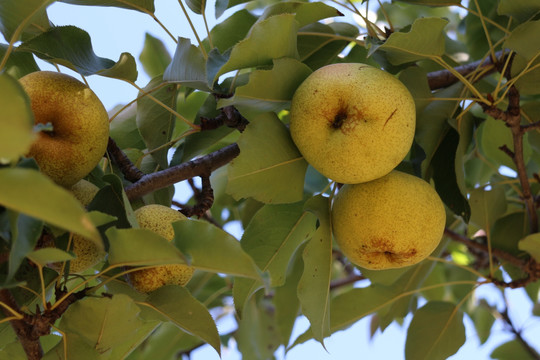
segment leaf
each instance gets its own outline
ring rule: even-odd
[[[230,71],[251,67],[263,66],[272,64],[272,60],[283,57],[298,58],[296,46],[296,34],[298,26],[294,15],[288,14],[283,14],[270,17],[270,18],[257,23],[252,27],[247,38],[238,43],[232,48],[229,59],[221,68],[214,77],[213,82],[217,81],[218,77]]]
[[[135,149],[141,150],[146,149],[146,145],[143,140],[137,127],[136,120],[136,102],[124,110],[110,122],[110,137],[115,141],[119,148],[124,150]],[[110,111],[110,116],[118,110],[118,108],[115,108]]]
[[[50,224],[78,234],[94,242],[99,247],[103,246],[101,238],[79,201],[68,191],[52,182],[49,178],[34,169],[16,168],[1,168],[0,173],[0,189],[9,189],[9,191],[0,191],[0,204],[10,209],[44,221]]]
[[[32,72],[39,71],[39,68],[32,54],[26,52],[22,52],[14,51],[9,56],[6,63],[4,72],[10,75],[15,78],[20,78],[25,75]],[[0,44],[0,59],[3,59],[6,55],[8,48],[8,44]]]
[[[35,138],[33,131],[34,117],[30,105],[29,99],[19,82],[5,72],[0,75],[0,107],[2,111],[0,115],[0,145],[0,163],[11,162],[17,160],[21,156],[27,153],[31,145]]]
[[[405,355],[406,359],[428,359],[432,360],[441,359],[445,359],[456,353],[466,340],[465,333],[465,328],[463,322],[463,315],[455,305],[451,303],[440,301],[431,301],[415,312],[412,320],[408,328],[405,349]]]
[[[257,200],[266,203],[290,203],[300,201],[303,195],[304,178],[307,164],[294,144],[287,129],[274,113],[265,113],[253,119],[239,138],[238,143],[241,154],[230,163],[228,177],[227,192],[237,199],[252,197]]]
[[[519,242],[529,234],[528,218],[525,211],[518,211],[504,215],[496,220],[492,230],[490,241],[492,247],[517,256],[523,255],[519,249]]]
[[[475,189],[470,193],[469,203],[471,207],[472,212],[470,221],[475,224],[480,228],[485,230],[490,231],[496,220],[502,216],[505,213],[507,206],[505,193],[503,188],[495,186],[492,190],[487,191],[481,188]]]
[[[524,360],[534,360],[538,357],[533,355],[517,340],[512,340],[505,343],[494,349],[490,356],[492,359],[505,360],[513,360],[517,359]]]
[[[243,359],[272,359],[275,352],[281,343],[275,322],[275,314],[272,303],[263,296],[258,296],[253,298],[247,303],[244,315],[238,324],[238,329],[235,338],[238,344],[238,349],[241,353]]]
[[[31,252],[27,254],[26,257],[39,266],[44,267],[48,264],[73,260],[75,257],[67,252],[56,248],[42,248]]]
[[[443,7],[454,5],[459,5],[461,4],[461,0],[396,0],[399,2],[403,2],[416,5],[433,6],[445,6]]]
[[[110,298],[106,297],[87,297],[70,305],[68,309],[64,314],[59,325],[59,329],[66,333],[76,334],[86,341],[89,345],[100,353],[104,353],[131,340],[132,337],[136,334],[135,330],[145,325],[145,321],[139,317],[140,309],[131,298],[126,295],[118,294]]]
[[[78,360],[94,360],[100,358],[100,353],[88,343],[84,337],[74,333],[66,333],[64,339],[44,355],[43,360],[69,360],[75,358]],[[68,356],[64,358],[64,350]]]
[[[293,254],[298,248],[311,234],[315,226],[315,217],[303,210],[303,202],[279,205],[265,205],[255,214],[243,233],[241,244],[245,252],[252,257],[259,269],[263,272],[268,272],[270,276],[270,285],[274,287],[284,285],[288,266]],[[234,284],[234,294],[235,306],[240,313],[246,302],[252,294],[262,286],[263,282],[250,279],[237,279]]]
[[[16,229],[12,229],[11,248],[9,252],[9,268],[7,277],[4,282],[10,282],[21,264],[23,259],[34,249],[41,234],[43,229],[43,222],[24,214],[18,214],[16,218]]]
[[[376,48],[376,50],[385,50],[389,61],[394,65],[398,65],[423,59],[442,56],[445,51],[445,39],[443,30],[448,23],[448,20],[441,18],[419,18],[413,23],[409,33],[393,32],[384,44]]]
[[[233,98],[221,99],[218,103],[219,107],[223,107],[231,105],[248,107],[259,113],[272,111],[277,112],[289,106],[292,97],[297,88],[309,75],[311,71],[307,66],[295,59],[287,58],[275,59],[272,70],[256,70],[251,73],[248,84],[236,88]]]
[[[185,264],[186,260],[183,254],[171,243],[161,236],[148,229],[125,229],[109,228],[106,233],[110,246],[108,260],[110,265],[125,266],[159,265],[170,264]]]
[[[540,20],[535,21],[531,21],[518,25],[510,34],[504,43],[504,47],[515,51],[529,61],[538,56],[540,49],[540,38],[536,35],[540,30]]]
[[[154,0],[59,0],[59,1],[76,5],[84,5],[105,6],[109,6],[135,10],[146,13],[151,13],[153,14],[155,10],[154,5]]]
[[[279,2],[266,7],[263,13],[260,17],[260,21],[264,20],[273,16],[281,14],[295,14],[297,20],[300,28],[323,19],[339,16],[343,16],[343,14],[334,8],[321,2],[306,3],[304,2],[289,1],[285,2]]]
[[[305,209],[315,214],[319,221],[319,226],[305,247],[303,253],[304,271],[298,285],[298,294],[303,314],[309,319],[314,338],[322,344],[325,337],[330,336],[330,286],[332,262],[332,229],[330,217],[330,199],[319,195],[307,201],[305,205]]]
[[[206,271],[228,274],[256,279],[261,279],[256,267],[250,256],[244,252],[236,239],[226,232],[207,222],[195,220],[179,221],[172,224],[175,231],[175,238],[174,242],[179,249],[191,259],[190,264],[196,268]]]
[[[165,70],[172,60],[170,54],[162,41],[146,32],[143,49],[140,54],[139,59],[146,73],[152,78],[156,77],[164,73]]]
[[[129,53],[123,53],[118,62],[97,56],[93,50],[89,34],[85,31],[74,26],[62,26],[51,28],[47,31],[21,44],[18,49],[31,52],[41,59],[60,64],[69,68],[85,76],[97,74],[104,76],[125,80],[133,82],[137,79],[137,72],[134,58]]]
[[[243,9],[233,14],[214,26],[210,32],[210,36],[212,40],[212,45],[222,53],[227,50],[246,37],[250,29],[258,18],[245,9]],[[205,42],[209,48],[208,39],[205,39]]]
[[[8,42],[13,43],[21,39],[21,34],[24,37],[30,37],[39,33],[51,26],[46,13],[46,9],[53,1],[51,0],[2,0],[0,3],[0,31]]]
[[[220,354],[220,340],[216,325],[206,307],[196,299],[183,287],[174,285],[169,285],[158,289],[150,294],[143,305],[149,306],[163,316],[185,331],[198,337],[210,345]]]
[[[491,330],[493,325],[495,321],[491,308],[483,298],[479,303],[474,309],[471,315],[475,328],[477,334],[479,338],[480,344],[484,344],[489,338],[491,334]]]
[[[248,2],[250,0],[217,0],[215,6],[216,19],[220,17],[225,11],[226,10],[240,4]]]
[[[189,39],[179,37],[177,46],[171,62],[170,62],[163,75],[163,80],[166,81],[178,83],[185,86],[210,92],[211,90],[207,80],[206,61],[202,52],[196,46],[192,45]]]
[[[535,260],[540,262],[540,233],[536,233],[527,236],[522,240],[518,243],[518,245],[519,249],[528,252]]]
[[[157,76],[150,81],[146,87],[141,90],[137,104],[137,111],[136,122],[140,133],[147,146],[148,150],[153,152],[150,154],[159,165],[162,170],[168,168],[168,159],[167,155],[170,145],[163,146],[171,140],[176,119],[169,109],[164,108],[162,104],[164,104],[170,108],[175,110],[176,104],[177,85],[173,84],[168,84],[153,92],[155,88],[161,85],[163,81],[161,76]],[[146,93],[151,93],[152,97],[143,96]],[[152,151],[158,148],[161,149],[157,151]],[[156,102],[156,100],[162,103]]]
[[[520,22],[523,22],[534,17],[540,10],[540,3],[535,0],[500,0],[498,4],[497,10],[498,14],[503,15],[511,16],[515,18]]]

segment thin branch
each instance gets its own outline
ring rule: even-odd
[[[507,325],[510,331],[515,335],[516,339],[524,348],[527,352],[533,359],[540,360],[540,354],[524,339],[522,335],[522,331],[517,329],[510,317],[508,311],[508,307],[501,311],[499,313],[502,319]]]
[[[209,174],[201,176],[202,183],[202,187],[200,190],[192,186],[194,193],[194,197],[197,203],[193,206],[188,206],[186,205],[182,206],[180,212],[187,216],[187,217],[196,216],[199,218],[203,217],[213,204],[214,198],[213,190],[211,186]]]
[[[118,146],[115,141],[111,137],[109,139],[107,150],[111,158],[118,167],[123,174],[126,180],[131,182],[135,182],[141,179],[144,175],[144,173],[136,167],[122,150]]]
[[[145,175],[137,182],[125,188],[126,196],[131,200],[139,198],[151,192],[171,185],[184,180],[198,176],[209,174],[215,170],[227,164],[240,154],[240,150],[237,144],[234,143],[202,157],[150,174]]]

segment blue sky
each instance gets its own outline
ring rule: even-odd
[[[146,31],[162,40],[173,54],[176,44],[150,16],[141,13],[121,9],[84,6],[76,6],[60,3],[55,3],[47,9],[51,20],[55,25],[75,25],[90,33],[95,53],[99,56],[117,60],[122,52],[130,52],[137,60],[142,48]],[[377,334],[373,340],[369,340],[369,318],[359,322],[348,330],[337,333],[325,341],[327,352],[314,340],[292,349],[287,356],[287,360],[298,360],[311,359],[316,360],[360,358],[365,359],[402,359],[404,355],[405,331],[410,317],[405,320],[403,328],[395,324],[391,325],[383,334]],[[138,91],[130,85],[117,80],[92,75],[87,81],[108,109],[118,104],[125,104],[136,97]],[[487,359],[492,350],[501,343],[510,339],[510,335],[502,329],[495,327],[490,341],[485,345],[480,347],[475,331],[470,321],[466,318],[467,342],[452,359]],[[156,15],[174,35],[195,39],[177,1],[156,1]],[[509,291],[510,310],[518,326],[530,324],[540,331],[539,321],[533,322],[528,318],[531,312],[528,303],[524,301],[523,291]],[[207,346],[192,353],[192,360],[219,360],[218,354]],[[201,18],[194,14],[190,14],[198,32],[204,38],[205,31]],[[228,350],[224,349],[222,358],[226,360],[241,359],[239,353],[233,349]],[[139,65],[139,78],[137,82],[138,86],[145,86],[149,79]],[[495,291],[485,291],[481,289],[481,293],[493,302],[501,299]],[[306,319],[301,319],[295,328],[295,335],[301,334],[308,325]],[[235,328],[229,320],[218,324],[220,331],[224,333]],[[211,24],[216,22],[213,12],[213,0],[208,7],[208,19]],[[277,354],[283,359],[283,350]]]

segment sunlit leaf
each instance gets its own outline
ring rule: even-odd
[[[249,255],[245,253],[241,246],[239,241],[223,230],[207,222],[195,220],[188,221],[178,221],[172,224],[175,231],[175,243],[190,260],[190,264],[196,268],[206,271],[229,274],[244,277],[259,279],[260,277],[255,264]]]
[[[531,21],[517,26],[508,37],[503,45],[507,48],[515,51],[529,61],[538,56],[540,49],[540,38],[536,35],[540,30],[540,20],[535,21]]]
[[[106,58],[98,57],[93,50],[89,34],[85,31],[74,26],[62,26],[51,28],[47,31],[21,44],[18,49],[31,52],[42,59],[63,65],[85,76],[96,74],[114,78],[124,79],[130,81],[135,81],[137,78],[137,73],[135,61],[131,55],[126,53],[122,54],[118,62]]]
[[[149,306],[161,315],[190,334],[197,336],[213,347],[220,354],[220,341],[215,322],[205,306],[196,299],[183,287],[174,285],[169,285],[161,288],[151,293],[144,303]]]
[[[293,14],[283,14],[270,17],[270,18],[255,24],[251,29],[248,37],[237,44],[232,49],[229,59],[221,68],[214,78],[214,83],[219,76],[233,70],[266,65],[271,65],[273,59],[284,57],[297,58],[298,56],[296,46],[296,33],[298,25]],[[267,34],[272,34],[271,38]]]
[[[540,262],[540,235],[539,233],[535,233],[527,236],[522,240],[519,242],[518,246],[520,250],[523,250],[529,253],[535,260]]]
[[[540,11],[540,3],[535,0],[499,0],[497,10],[500,15],[506,15],[511,16],[522,22],[532,18],[536,14]]]
[[[240,155],[231,162],[229,169],[227,191],[236,199],[251,197],[265,203],[287,203],[296,202],[302,200],[304,177],[307,164],[294,144],[287,129],[274,113],[265,113],[252,120],[237,142],[240,149]]]
[[[176,117],[166,108],[161,105],[162,103],[172,109],[175,109],[176,103],[177,86],[174,84],[167,84],[155,91],[154,89],[163,84],[162,76],[158,76],[149,82],[147,86],[139,93],[139,100],[137,100],[137,111],[136,122],[140,133],[147,146],[148,150],[153,152],[150,154],[162,169],[168,168],[168,160],[167,153],[171,145],[163,146],[171,140],[176,120]],[[151,93],[152,97],[143,96],[146,93]],[[155,148],[160,148],[157,152]],[[158,100],[161,104],[155,101]]]
[[[27,153],[31,145],[35,138],[33,131],[34,118],[28,97],[19,82],[9,75],[4,73],[0,75],[0,107],[2,111],[0,114],[0,144],[0,162],[17,160],[21,156]]]
[[[327,18],[339,16],[343,16],[343,14],[334,8],[321,2],[312,2],[314,3],[304,2],[289,1],[285,2],[278,2],[267,7],[261,16],[259,22],[273,16],[281,14],[295,14],[297,20],[300,28],[311,23]]]
[[[237,88],[232,98],[221,99],[218,104],[222,107],[230,105],[241,106],[247,106],[254,109],[258,112],[280,111],[289,105],[289,103],[297,88],[311,72],[307,66],[295,59],[287,58],[275,59],[272,70],[256,70],[251,73],[249,83],[243,86]]]
[[[435,6],[444,6],[459,5],[461,4],[461,0],[396,0],[399,2],[403,2],[412,4],[416,5]]]
[[[388,60],[394,65],[398,65],[426,58],[441,56],[445,50],[445,39],[443,31],[449,21],[441,18],[418,18],[412,25],[411,29],[408,33],[395,32],[386,40],[384,44],[378,47],[377,50],[384,50],[387,54]]]
[[[172,59],[167,49],[162,41],[146,32],[145,37],[144,46],[139,57],[139,59],[143,66],[146,73],[152,78],[157,76],[163,74]]]
[[[415,312],[407,332],[407,338],[405,348],[405,355],[406,359],[431,359],[435,360],[439,359],[443,360],[456,353],[466,340],[465,335],[465,328],[463,322],[463,314],[454,304],[440,301],[431,301]]]
[[[215,25],[210,32],[210,36],[212,41],[212,45],[217,48],[220,52],[224,52],[246,37],[250,29],[257,19],[258,18],[245,9],[243,9],[228,17],[221,22]],[[206,38],[205,43],[209,46],[209,42]]]
[[[307,201],[304,208],[316,215],[318,219],[319,226],[306,245],[303,252],[304,271],[298,285],[298,294],[303,314],[309,319],[314,338],[321,343],[323,343],[324,338],[330,335],[330,286],[332,259],[332,227],[330,217],[330,200],[326,197],[319,195]]]
[[[103,246],[101,238],[79,201],[68,191],[52,182],[48,177],[33,169],[17,168],[1,168],[0,173],[0,189],[9,189],[9,191],[0,191],[0,204],[15,211],[23,213],[51,224],[78,234],[93,241],[99,246]]]
[[[59,0],[59,1],[72,4],[79,5],[109,6],[122,8],[140,11],[145,12],[154,13],[155,10],[154,5],[154,0]]]
[[[111,228],[105,231],[110,244],[108,260],[111,265],[137,266],[148,265],[179,264],[186,264],[185,256],[171,243],[161,236],[147,229],[123,229]]]

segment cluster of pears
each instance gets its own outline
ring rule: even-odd
[[[394,169],[408,154],[414,138],[416,115],[414,100],[406,87],[396,78],[387,72],[365,64],[355,63],[340,63],[325,66],[313,72],[297,89],[292,100],[290,112],[290,129],[293,140],[308,163],[325,176],[343,185],[333,200],[332,211],[332,224],[335,241],[343,253],[352,263],[367,269],[386,269],[403,267],[418,263],[431,254],[442,238],[446,217],[444,205],[435,190],[426,181]]]
[[[99,98],[87,85],[68,75],[49,71],[37,71],[24,76],[19,81],[28,95],[36,124],[52,125],[52,130],[41,130],[26,156],[35,159],[41,171],[59,185],[69,190],[84,207],[88,206],[99,190],[97,186],[84,179],[100,162],[106,150],[109,137],[109,118],[106,110]],[[147,293],[167,284],[185,285],[191,278],[195,269],[188,265],[174,264],[139,270],[129,273],[129,281],[136,290]],[[171,223],[185,218],[182,214],[168,207],[160,205],[147,205],[138,209],[135,213],[140,226],[151,230],[171,241],[174,235]],[[71,238],[70,249],[77,257],[70,261],[70,273],[82,273],[105,259],[106,252],[91,240],[75,234]],[[62,264],[51,264],[52,268],[60,270]]]

